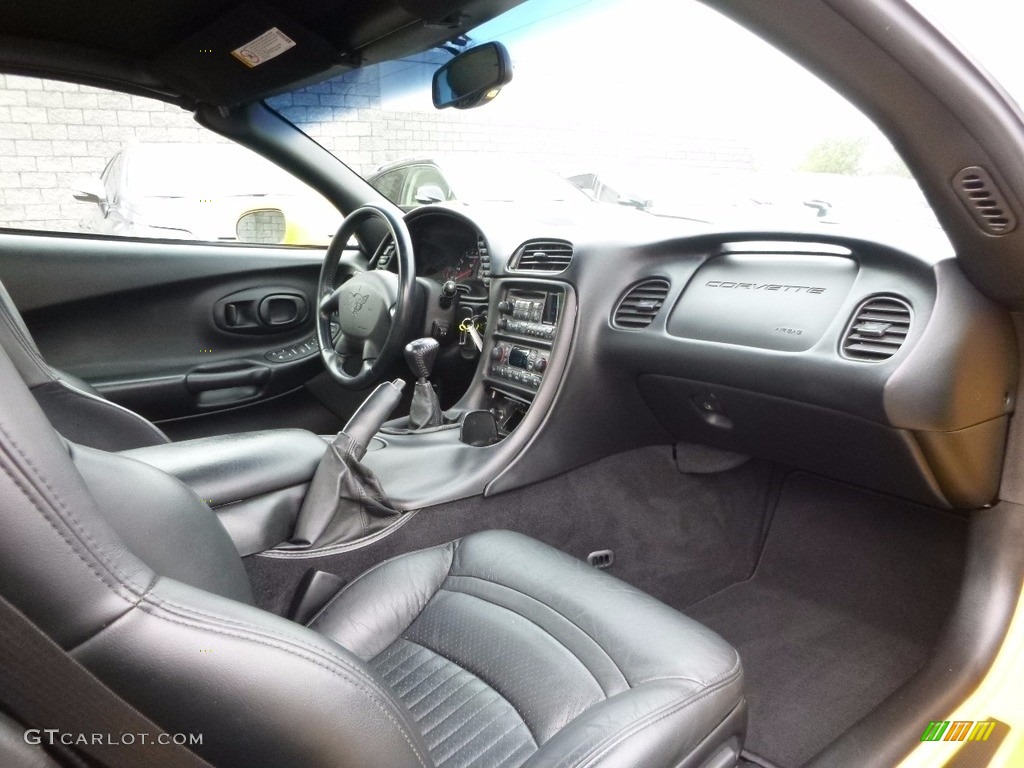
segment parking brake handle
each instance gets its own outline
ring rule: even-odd
[[[385,528],[400,514],[392,505],[374,473],[360,462],[371,440],[400,401],[405,382],[400,379],[393,382],[384,382],[377,387],[351,417],[345,427],[329,445],[316,470],[302,504],[292,536],[280,549],[299,550],[318,548],[353,541]]]
[[[374,435],[378,432],[400,401],[405,384],[405,380],[397,379],[392,382],[383,382],[371,393],[355,412],[341,431],[364,450],[359,457],[361,459]]]

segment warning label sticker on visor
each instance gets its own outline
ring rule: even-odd
[[[278,29],[274,27],[246,44],[232,51],[234,57],[250,68],[254,68],[280,55],[297,44],[294,41]]]

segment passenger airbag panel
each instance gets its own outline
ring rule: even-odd
[[[819,341],[842,307],[857,277],[858,265],[853,259],[835,256],[729,254],[710,259],[696,273],[683,292],[668,321],[667,330],[672,335],[696,340],[718,342],[771,350],[799,352],[808,350]]]

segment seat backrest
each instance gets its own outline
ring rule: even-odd
[[[359,659],[311,630],[247,604],[248,588],[238,554],[225,547],[226,534],[209,508],[176,480],[124,457],[69,446],[49,425],[7,355],[0,349],[0,574],[0,590],[6,598],[110,687],[169,733],[203,734],[197,751],[216,765],[360,766],[364,768],[429,768],[431,763],[423,740],[404,709]]]
[[[52,367],[46,362],[12,298],[0,282],[0,345],[7,353],[24,383],[30,390],[51,423],[63,436],[79,444],[106,450],[123,450],[170,442],[167,435],[142,416],[107,400],[83,380]]]

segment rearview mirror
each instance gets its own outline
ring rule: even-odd
[[[453,107],[457,109],[468,109],[481,106],[496,97],[504,85],[511,81],[513,70],[509,54],[504,45],[498,42],[489,42],[459,54],[437,70],[433,77],[433,105],[438,109]]]

